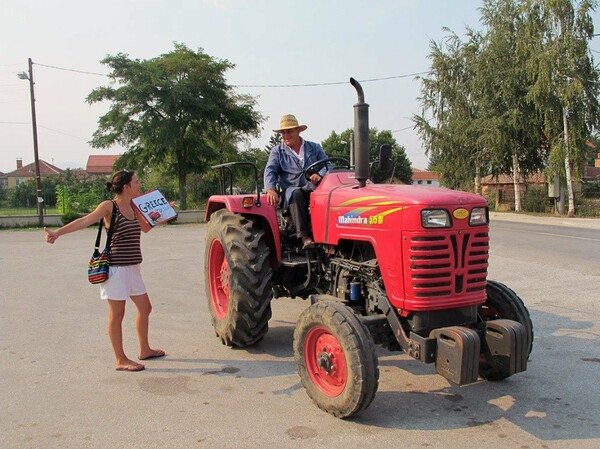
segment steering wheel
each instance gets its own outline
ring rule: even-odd
[[[344,158],[340,157],[331,157],[323,159],[317,161],[308,166],[303,172],[304,177],[308,181],[310,181],[310,177],[314,174],[319,172],[315,168],[325,164],[328,162],[336,161],[341,163],[345,168],[350,169],[350,164],[348,160]]]

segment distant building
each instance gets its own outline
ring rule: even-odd
[[[416,169],[412,169],[412,184],[415,185],[433,186],[434,187],[440,186],[440,182],[441,174],[429,171]]]
[[[22,159],[17,159],[16,162],[17,166],[17,170],[1,175],[0,178],[0,185],[3,188],[10,188],[15,187],[26,182],[26,180],[31,178],[35,179],[36,172],[35,167],[35,163],[33,163],[23,166]],[[40,159],[39,161],[40,173],[40,178],[62,175],[65,171]]]
[[[120,155],[89,155],[86,170],[86,174],[94,176],[104,176],[108,177],[112,175],[114,163],[120,158]]]
[[[482,193],[485,197],[491,194],[495,195],[496,201],[496,210],[510,210],[511,205],[514,205],[515,199],[515,192],[514,183],[512,175],[502,174],[498,176],[488,175],[481,179]],[[523,180],[522,177],[519,181],[521,199],[523,199],[528,188],[534,186],[547,190],[548,186],[547,179],[542,171],[527,175],[527,179]]]
[[[600,153],[598,153],[593,167],[588,165],[584,166],[583,182],[593,182],[597,181],[600,176]]]

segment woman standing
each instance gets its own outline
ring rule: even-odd
[[[140,224],[131,203],[131,199],[139,195],[141,187],[137,176],[133,171],[121,170],[114,174],[111,181],[106,183],[107,189],[116,195],[112,201],[108,200],[101,202],[94,211],[54,231],[45,228],[45,240],[52,245],[60,236],[86,228],[103,219],[106,229],[110,226],[114,206],[116,214],[110,247],[110,278],[100,285],[101,297],[109,302],[108,334],[116,357],[115,370],[130,371],[142,371],[145,366],[128,358],[123,349],[122,324],[125,313],[125,304],[129,297],[137,307],[136,327],[140,348],[139,360],[166,356],[162,349],[152,349],[148,342],[149,318],[152,308],[141,274],[140,267],[142,260],[140,241],[141,231]]]

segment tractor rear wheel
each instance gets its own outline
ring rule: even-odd
[[[312,305],[303,311],[299,318],[294,334],[294,352],[300,378],[309,396],[319,408],[337,417],[344,418],[350,417],[367,408],[373,400],[378,387],[379,372],[378,361],[373,341],[367,329],[351,309],[343,304],[335,302],[323,301]]]
[[[271,306],[272,292],[271,285],[272,271],[269,258],[270,251],[266,243],[265,233],[257,222],[241,215],[232,213],[222,208],[211,216],[207,229],[205,253],[205,286],[212,323],[217,335],[225,345],[241,347],[251,345],[262,339],[268,330],[268,322],[271,317]]]
[[[512,290],[502,283],[488,280],[486,288],[487,298],[486,302],[478,307],[479,320],[488,321],[498,319],[508,319],[518,322],[524,326],[527,334],[527,340],[528,354],[531,353],[533,341],[533,327],[528,310],[519,296]],[[508,376],[500,374],[496,370],[483,360],[480,363],[480,376],[487,380],[493,381],[502,380]]]

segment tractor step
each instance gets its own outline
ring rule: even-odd
[[[484,322],[484,334],[483,353],[487,363],[498,370],[505,377],[526,370],[529,353],[528,338],[526,329],[522,324],[515,321],[503,319],[498,319]]]
[[[435,364],[437,372],[455,384],[462,385],[475,382],[478,378],[480,346],[480,339],[478,333],[474,330],[465,327],[457,326],[435,329],[430,333],[430,337],[437,339],[437,347]]]

